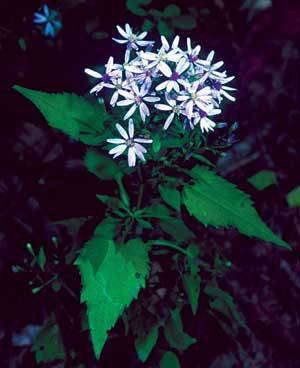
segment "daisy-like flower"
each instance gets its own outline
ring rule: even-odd
[[[221,113],[221,110],[212,108],[208,112],[202,111],[204,110],[199,109],[199,111],[195,113],[194,118],[193,124],[196,125],[197,125],[199,122],[202,133],[206,131],[207,133],[209,130],[213,131],[216,125],[217,124],[207,117],[209,116],[213,116],[217,115]]]
[[[177,115],[184,114],[185,111],[182,105],[178,105],[176,101],[177,100],[171,99],[167,94],[166,96],[166,100],[168,104],[156,104],[154,105],[157,109],[162,111],[166,111],[170,112],[170,114],[166,120],[163,127],[165,130],[168,129],[173,120],[176,114]]]
[[[195,106],[204,111],[208,112],[210,107],[212,104],[212,97],[211,88],[208,86],[204,87],[200,81],[195,81],[197,82],[192,83],[189,88],[178,96],[177,99],[178,101],[182,101],[186,111],[186,113],[189,119],[192,118],[194,112],[193,110]]]
[[[52,9],[51,9],[45,4],[42,8],[42,12],[35,12],[34,14],[34,18],[33,22],[41,27],[43,35],[47,37],[48,36],[54,38],[59,30],[62,28],[62,25],[60,13]]]
[[[123,138],[117,138],[107,139],[108,143],[116,144],[117,146],[111,149],[108,153],[113,155],[113,159],[119,156],[128,148],[128,163],[129,167],[134,167],[136,163],[136,156],[143,161],[145,161],[144,153],[148,151],[139,143],[144,143],[149,144],[153,142],[153,139],[138,138],[134,138],[134,124],[132,119],[129,119],[128,128],[128,134],[126,131],[121,125],[117,123],[116,127],[118,131]]]
[[[187,51],[185,52],[183,52],[183,56],[187,61],[190,65],[194,65],[199,62],[199,54],[202,46],[198,45],[194,48],[192,48],[191,44],[191,40],[188,36],[187,41]]]
[[[212,83],[212,96],[217,99],[217,100],[219,104],[222,100],[222,96],[226,97],[229,100],[233,102],[237,99],[226,91],[234,91],[237,89],[223,85],[228,83],[231,81],[236,77],[233,76],[222,79],[220,77],[219,80],[214,80]]]
[[[111,98],[110,103],[113,107],[115,106],[120,95],[120,91],[126,89],[130,89],[129,84],[127,79],[126,79],[123,81],[121,77],[116,77],[118,78],[112,78],[110,82],[104,86],[111,89],[115,89],[114,93],[113,93]]]
[[[118,69],[116,64],[114,64],[114,60],[113,57],[110,57],[107,64],[106,65],[106,69],[104,74],[101,74],[91,69],[87,68],[85,68],[84,72],[89,75],[95,78],[100,80],[100,82],[94,87],[90,90],[90,93],[95,93],[93,92],[99,93],[104,87],[108,87],[110,82],[112,78],[116,78],[120,77],[121,73],[122,72]]]
[[[211,51],[207,57],[208,58],[204,61],[203,68],[205,71],[205,77],[208,78],[225,78],[226,76],[226,72],[222,72],[216,71],[223,66],[224,62],[222,61],[220,61],[216,63],[212,63],[215,53],[214,51]]]
[[[121,28],[121,27],[117,25],[116,27],[121,36],[125,38],[123,39],[117,39],[113,38],[114,41],[121,44],[127,44],[127,49],[125,57],[125,60],[129,60],[130,51],[131,49],[138,50],[140,45],[142,47],[148,46],[153,44],[153,41],[146,41],[143,39],[147,36],[147,32],[143,32],[139,35],[132,32],[132,29],[129,24],[125,24],[125,30]]]
[[[173,89],[178,93],[180,92],[180,88],[178,83],[179,83],[185,87],[188,87],[189,83],[184,79],[183,79],[181,75],[189,68],[189,64],[183,57],[176,66],[175,71],[172,72],[171,68],[166,64],[163,69],[162,72],[168,79],[169,80],[164,81],[157,86],[156,89],[157,91],[165,89],[168,93],[172,91]]]
[[[150,114],[150,112],[148,107],[144,101],[152,103],[152,102],[156,102],[160,100],[160,97],[154,96],[146,96],[149,91],[150,86],[145,83],[139,89],[135,82],[130,85],[132,91],[119,90],[119,94],[126,98],[124,100],[120,101],[116,104],[119,106],[127,106],[132,105],[124,117],[124,121],[133,115],[137,108],[139,108],[140,115],[144,123],[146,119]]]
[[[140,56],[150,62],[146,68],[152,68],[156,66],[162,73],[167,70],[168,70],[168,66],[166,62],[170,61],[178,63],[182,56],[179,52],[180,51],[178,47],[179,38],[180,37],[176,36],[173,42],[171,48],[164,36],[161,37],[162,42],[162,46],[158,52],[159,53],[149,52],[140,52]]]

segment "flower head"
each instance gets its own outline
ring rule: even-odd
[[[134,167],[136,163],[136,156],[143,161],[145,161],[144,153],[148,151],[139,143],[149,144],[153,142],[152,139],[140,138],[134,138],[134,124],[132,119],[129,119],[128,128],[128,134],[126,131],[120,124],[115,124],[118,131],[123,138],[117,138],[107,139],[108,143],[116,144],[116,147],[112,148],[108,153],[113,155],[113,159],[117,157],[123,153],[128,149],[128,163],[129,167]]]
[[[59,30],[62,28],[62,25],[60,13],[52,9],[51,9],[45,4],[42,8],[42,12],[35,12],[34,14],[34,18],[33,22],[38,25],[41,29],[44,36],[49,37],[47,36],[54,38]]]

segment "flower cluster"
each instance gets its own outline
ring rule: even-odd
[[[61,20],[60,13],[54,10],[49,8],[47,5],[43,5],[42,10],[41,12],[35,12],[34,14],[34,18],[33,22],[39,26],[44,36],[49,37],[47,36],[54,38],[59,30],[62,28],[62,24]]]
[[[184,127],[188,126],[192,129],[199,124],[202,133],[214,130],[216,123],[210,118],[221,113],[220,105],[224,98],[235,102],[235,98],[230,93],[236,89],[226,85],[235,78],[227,75],[226,71],[220,71],[224,61],[214,62],[214,51],[210,52],[207,57],[203,59],[199,56],[201,48],[198,44],[194,48],[189,37],[186,41],[186,49],[179,47],[180,40],[179,36],[174,37],[173,43],[169,43],[165,37],[161,35],[161,45],[159,49],[154,50],[154,42],[145,40],[147,33],[135,34],[130,26],[126,24],[124,29],[117,25],[117,30],[124,39],[112,39],[121,44],[126,44],[125,60],[123,64],[114,63],[114,58],[110,57],[106,65],[104,75],[90,69],[85,69],[86,73],[100,80],[90,92],[98,93],[104,88],[112,89],[113,93],[110,102],[112,106],[124,106],[128,108],[123,120],[130,119],[137,110],[143,122],[151,115],[150,111],[155,112],[159,111],[166,115],[163,128],[168,130],[176,115],[182,123]],[[122,142],[122,151],[110,150],[111,154],[123,152],[127,146]],[[130,158],[130,167],[136,161]],[[133,152],[143,152],[140,149]],[[144,157],[139,153],[138,158]]]

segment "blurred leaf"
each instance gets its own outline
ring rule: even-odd
[[[181,196],[179,192],[176,188],[169,187],[161,185],[159,185],[159,191],[162,198],[165,202],[177,211],[180,212],[181,202]]]
[[[252,202],[248,195],[240,190],[234,185],[216,174],[205,166],[195,166],[191,171],[191,175],[195,180],[195,184],[191,186],[185,186],[183,193],[183,201],[190,214],[194,216],[206,226],[211,225],[217,227],[224,227],[235,226],[241,233],[250,237],[255,236],[285,248],[290,249],[289,245],[273,233],[269,227],[262,221],[252,204]]]
[[[148,32],[154,27],[154,22],[150,21],[149,19],[145,19],[142,27],[142,30]]]
[[[288,205],[292,208],[293,207],[300,207],[300,186],[298,186],[288,193],[286,197]]]
[[[21,37],[21,38],[18,39],[18,43],[20,48],[24,51],[26,51],[27,47],[26,45],[26,41],[25,39]]]
[[[174,33],[174,29],[166,22],[162,20],[159,20],[157,24],[158,30],[160,34],[168,38],[169,37],[171,37]]]
[[[169,352],[165,352],[160,362],[160,368],[180,368],[180,363],[175,353],[168,351]]]
[[[263,190],[268,187],[274,184],[277,184],[276,174],[272,171],[266,170],[262,170],[257,173],[249,178],[248,181],[250,183],[258,190]]]
[[[84,161],[86,166],[88,170],[102,180],[109,180],[114,179],[121,176],[121,171],[113,160],[108,155],[104,155],[93,149],[89,149],[86,154]]]
[[[197,27],[197,22],[194,16],[186,14],[187,15],[181,15],[172,19],[172,23],[174,27],[180,29],[185,30],[189,30],[193,29]]]
[[[175,239],[176,243],[180,243],[188,240],[195,237],[195,236],[191,230],[186,226],[182,219],[174,218],[175,217],[171,217],[166,219],[165,218],[160,220],[160,225],[164,232],[171,235]]]
[[[100,40],[105,39],[109,37],[109,34],[107,32],[101,31],[96,31],[98,32],[93,32],[92,35],[92,39],[96,40]]]
[[[200,291],[200,284],[201,280],[199,276],[200,275],[194,274],[194,275],[187,273],[183,275],[183,284],[188,297],[189,302],[191,306],[193,314],[196,315],[198,306],[199,295]]]
[[[55,128],[67,134],[72,138],[80,141],[86,144],[93,145],[97,145],[103,141],[102,134],[104,129],[103,124],[104,122],[109,116],[105,110],[104,105],[96,105],[89,102],[84,98],[71,93],[53,94],[29,89],[15,85],[13,88],[32,101],[45,117],[51,127]]]
[[[169,4],[171,5],[166,6],[163,12],[164,17],[172,18],[175,17],[179,16],[181,12],[180,8],[178,6],[174,4]]]
[[[138,336],[135,340],[135,348],[138,355],[140,361],[145,362],[148,358],[156,343],[158,338],[158,326],[152,326],[149,332],[141,336]]]
[[[143,217],[156,218],[163,219],[167,218],[167,219],[171,217],[169,209],[164,205],[162,204],[152,204],[154,205],[149,206],[135,212],[138,217]]]
[[[38,364],[43,362],[45,363],[50,362],[54,360],[65,360],[65,350],[61,336],[59,327],[56,321],[54,313],[52,313],[47,321],[45,325],[38,334],[35,339],[31,350],[35,352],[35,357]]]
[[[182,351],[186,350],[190,345],[195,343],[198,341],[184,332],[181,319],[180,312],[178,308],[177,308],[173,310],[172,309],[170,317],[166,323],[164,327],[164,333],[167,340],[171,348],[178,349],[176,350]]]
[[[152,0],[127,0],[126,3],[127,9],[131,11],[134,14],[140,16],[144,16],[148,13],[145,10],[140,7],[143,6],[150,4]]]

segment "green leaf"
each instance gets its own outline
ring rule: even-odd
[[[19,47],[24,51],[26,51],[27,48],[26,41],[24,38],[20,37],[18,40]]]
[[[189,302],[191,306],[193,314],[196,315],[198,306],[199,295],[200,291],[200,284],[201,280],[198,274],[193,275],[189,273],[187,273],[183,275],[183,284],[188,297]]]
[[[113,241],[109,241],[107,252],[97,272],[95,274],[92,264],[93,261],[89,258],[80,256],[76,262],[80,270],[82,281],[82,285],[81,302],[86,302],[87,308],[88,321],[92,339],[94,351],[98,359],[107,338],[107,333],[115,324],[119,317],[127,306],[137,297],[141,287],[144,287],[146,275],[148,271],[148,255],[146,251],[147,248],[140,249],[142,241],[133,240],[124,246],[120,245],[117,249]],[[145,256],[146,259],[140,259]]]
[[[292,208],[295,207],[300,207],[300,186],[298,186],[288,193],[286,197],[288,205]]]
[[[149,19],[145,19],[142,27],[142,30],[147,32],[151,31],[154,26],[154,22],[150,21]]]
[[[176,5],[175,4],[171,4],[167,6],[166,6],[163,12],[164,17],[171,18],[179,16],[181,12],[180,8]]]
[[[144,16],[148,13],[143,9],[141,7],[142,5],[146,5],[150,4],[152,0],[127,0],[126,3],[127,9],[131,11],[134,14],[140,16]]]
[[[180,368],[180,363],[175,353],[168,351],[169,352],[165,352],[160,362],[160,368]]]
[[[234,185],[203,166],[195,166],[191,172],[191,176],[195,179],[196,184],[185,187],[183,193],[183,201],[190,214],[194,216],[206,226],[211,225],[217,227],[221,226],[224,227],[235,226],[241,233],[250,237],[255,236],[269,242],[272,242],[284,248],[290,249],[290,246],[272,232],[259,216],[252,204],[250,197],[245,193],[240,190]]]
[[[104,121],[108,119],[109,115],[106,113],[104,105],[100,105],[92,104],[82,97],[72,93],[53,94],[29,89],[16,85],[12,88],[19,92],[34,103],[44,116],[50,126],[59,130],[70,136],[72,138],[89,145],[97,145],[103,141],[102,135],[104,130],[103,125]]]
[[[38,258],[37,256],[37,261],[42,271],[44,271],[44,269],[46,261],[46,257],[45,252],[43,247],[41,247],[39,251]]]
[[[248,181],[251,184],[258,190],[263,190],[268,187],[274,184],[277,184],[276,174],[272,171],[268,170],[262,170],[257,173],[249,178]]]
[[[169,209],[164,205],[162,204],[153,204],[153,205],[146,207],[141,210],[135,212],[138,217],[147,217],[152,218],[167,219],[171,217]]]
[[[146,334],[139,336],[135,339],[135,348],[138,355],[140,361],[145,362],[148,358],[157,341],[158,337],[158,326],[152,326],[149,332]]]
[[[98,224],[94,232],[94,236],[101,236],[108,239],[113,239],[114,236],[116,231],[117,226],[119,223],[119,221],[111,217],[108,217]]]
[[[192,238],[196,237],[195,236],[191,230],[190,232],[190,230],[181,219],[175,218],[171,217],[173,218],[169,218],[160,220],[160,225],[163,230],[168,234],[169,234],[175,239],[177,243],[180,243]]]
[[[36,336],[31,350],[35,352],[36,363],[46,362],[44,363],[50,362],[54,360],[65,360],[65,350],[60,332],[59,326],[56,322],[54,313],[52,313],[47,321],[45,325]]]
[[[181,201],[181,197],[179,192],[177,189],[165,186],[159,185],[159,191],[161,196],[166,203],[172,207],[177,211],[180,212]]]
[[[97,150],[89,149],[86,154],[84,160],[86,166],[88,170],[102,180],[109,180],[117,178],[121,175],[121,171],[114,161],[107,155],[100,154]]]
[[[172,20],[172,23],[175,28],[177,28],[185,30],[189,30],[193,29],[197,27],[197,22],[194,16],[186,14],[187,15],[181,15],[177,17]]]
[[[174,348],[180,351],[184,351],[192,344],[196,343],[198,341],[184,332],[181,319],[180,312],[178,308],[171,311],[171,315],[164,327],[164,333],[166,338],[171,348]]]

